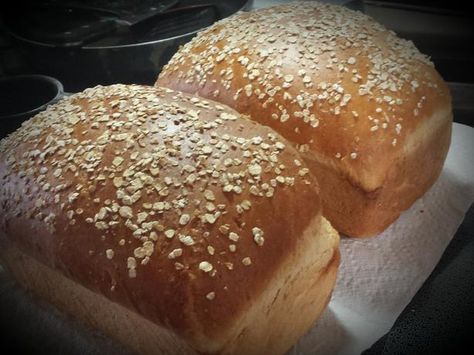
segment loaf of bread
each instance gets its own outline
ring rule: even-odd
[[[324,214],[336,229],[347,235],[355,237],[372,236],[382,231],[418,198],[428,190],[440,173],[450,144],[452,117],[451,101],[448,88],[427,57],[421,54],[412,43],[400,38],[364,14],[338,6],[313,2],[298,2],[236,15],[221,21],[197,35],[192,41],[182,47],[160,74],[157,85],[173,88],[225,103],[256,121],[273,128],[296,146],[320,183]]]
[[[322,216],[317,182],[291,144],[267,127],[261,126],[223,105],[167,89],[130,85],[90,88],[53,105],[27,122],[17,131],[0,142],[0,259],[8,271],[24,286],[68,313],[112,336],[136,352],[146,354],[283,354],[316,320],[329,301],[339,263],[338,234]]]

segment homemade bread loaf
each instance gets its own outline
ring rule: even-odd
[[[157,85],[173,88],[225,103],[254,120],[271,127],[293,143],[302,154],[320,184],[324,213],[334,227],[344,234],[355,237],[370,236],[381,232],[432,185],[441,171],[450,143],[452,118],[451,101],[448,88],[427,57],[421,54],[412,43],[400,38],[364,14],[338,6],[313,2],[297,2],[246,13],[241,13],[219,22],[197,35],[191,42],[183,46],[164,68],[157,81]]]
[[[318,185],[293,147],[276,133],[217,103],[167,89],[130,85],[90,88],[53,105],[27,122],[17,131],[0,142],[0,258],[3,264],[20,283],[53,303],[63,310],[110,335],[137,352],[147,354],[283,354],[315,321],[329,301],[339,262],[338,235],[321,215]]]

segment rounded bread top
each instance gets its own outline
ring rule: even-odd
[[[19,130],[0,142],[0,229],[4,235],[48,265],[59,269],[71,278],[154,321],[194,337],[199,331],[212,338],[243,310],[252,296],[261,292],[285,258],[295,248],[299,237],[312,221],[321,215],[317,183],[302,163],[296,150],[275,132],[243,117],[231,109],[217,103],[167,89],[132,85],[114,85],[106,87],[99,86],[71,96],[48,108],[24,124]]]
[[[381,185],[393,160],[406,154],[441,122],[451,119],[451,101],[448,88],[428,58],[417,50],[412,42],[402,39],[366,15],[340,6],[304,1],[237,14],[217,23],[199,34],[190,42],[182,47],[166,66],[157,80],[157,84],[200,95],[226,104],[257,121],[271,127],[295,144],[302,153],[308,152],[324,163],[338,168],[356,184],[367,190],[374,190]]]

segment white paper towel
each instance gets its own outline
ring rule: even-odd
[[[369,347],[389,330],[398,316],[410,301],[437,264],[443,252],[451,240],[474,199],[474,129],[460,124],[454,124],[452,142],[444,168],[439,178],[432,188],[383,233],[371,239],[356,240],[345,238],[341,239],[341,265],[336,286],[330,303],[322,318],[318,322],[294,347],[288,354],[358,354]]]

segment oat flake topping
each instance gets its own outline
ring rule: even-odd
[[[339,119],[343,130],[356,126],[363,127],[362,131],[391,147],[397,146],[397,140],[392,137],[403,134],[402,122],[406,117],[405,107],[407,98],[417,95],[420,99],[409,104],[409,116],[418,116],[426,104],[424,96],[417,94],[420,89],[437,89],[436,81],[417,72],[421,64],[428,68],[433,66],[428,57],[420,53],[412,42],[402,39],[364,14],[339,6],[311,1],[301,1],[285,5],[240,13],[220,21],[200,33],[176,53],[160,74],[157,84],[169,85],[166,78],[171,78],[171,87],[176,82],[187,91],[196,92],[208,85],[219,89],[202,96],[230,101],[221,88],[233,94],[231,106],[239,110],[240,102],[253,100],[251,105],[257,105],[273,120],[294,125],[296,120],[302,121],[308,129],[320,129],[322,121]],[[357,151],[358,141],[345,148],[341,158],[356,162],[362,156]],[[307,152],[312,141],[305,143],[299,142],[297,147],[302,153]],[[258,174],[258,166],[249,166],[251,173]],[[297,135],[301,134],[299,122],[294,130]],[[352,105],[356,96],[358,104]],[[379,106],[370,112],[374,104]],[[334,150],[330,156],[340,153]],[[415,76],[423,78],[421,83]],[[367,121],[360,125],[361,120]]]
[[[24,124],[22,128],[0,142],[0,154],[6,158],[0,181],[3,186],[11,186],[11,178],[17,176],[26,187],[23,191],[2,187],[0,197],[6,204],[14,200],[15,215],[34,219],[46,226],[53,235],[59,228],[67,230],[84,223],[98,232],[103,248],[89,251],[89,255],[122,265],[131,279],[138,277],[140,270],[156,257],[174,265],[175,271],[194,270],[197,277],[212,277],[221,272],[232,272],[235,260],[247,267],[252,264],[248,255],[228,256],[239,251],[239,243],[246,239],[254,250],[264,249],[264,226],[224,221],[224,216],[231,211],[239,217],[251,212],[254,204],[248,199],[271,199],[277,189],[291,189],[297,180],[305,184],[311,183],[297,172],[301,169],[290,159],[283,161],[280,156],[287,149],[277,135],[268,130],[266,136],[252,135],[252,125],[246,128],[236,120],[240,119],[235,112],[211,102],[165,89],[132,85],[115,85],[107,87],[98,86],[73,95],[48,108]],[[207,241],[210,235],[219,236],[222,246],[212,245]],[[208,290],[207,299],[214,300],[216,290]],[[239,129],[226,129],[228,122],[233,122]],[[291,163],[293,175],[287,174]],[[32,203],[18,203],[25,199]]]

